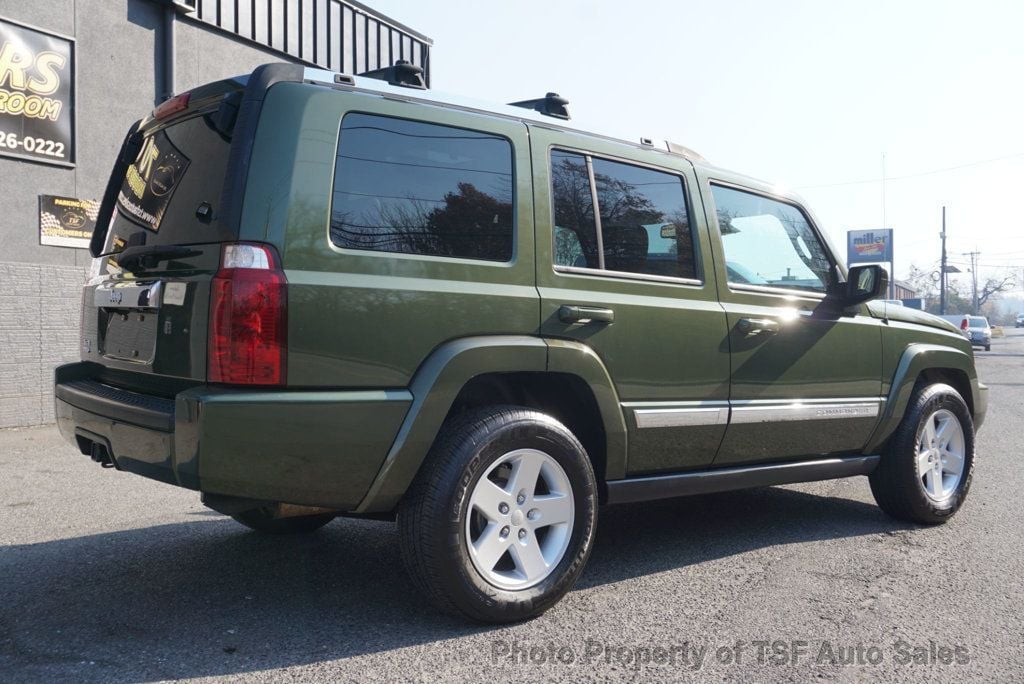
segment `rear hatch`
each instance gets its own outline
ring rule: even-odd
[[[246,82],[238,78],[204,86],[166,102],[149,118],[136,124],[129,134],[110,181],[99,220],[110,219],[98,228],[91,247],[96,258],[82,301],[82,359],[102,364],[104,380],[123,387],[171,396],[184,387],[207,379],[207,340],[211,282],[219,268],[223,244],[237,239],[237,227],[223,217],[231,213],[226,205],[238,193],[225,192],[238,109]]]

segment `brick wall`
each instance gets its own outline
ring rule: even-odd
[[[42,424],[54,421],[52,380],[54,366],[79,359],[80,295],[86,272],[80,267],[42,264],[0,262],[0,406],[0,428]]]

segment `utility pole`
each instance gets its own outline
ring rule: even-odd
[[[946,207],[942,206],[942,229],[940,235],[942,243],[940,277],[940,315],[946,314],[946,286],[947,274],[946,233]]]
[[[980,250],[967,253],[964,253],[965,256],[969,256],[971,260],[972,284],[972,314],[979,315],[978,289],[977,268],[977,258],[980,254]]]

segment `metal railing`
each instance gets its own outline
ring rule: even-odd
[[[373,11],[360,3],[348,0],[178,0],[177,4],[192,8],[189,17],[309,64],[344,73],[355,74],[389,66],[401,59],[422,67],[429,87],[431,39]]]

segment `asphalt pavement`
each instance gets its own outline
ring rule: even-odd
[[[730,681],[890,680],[931,682],[1024,680],[1024,484],[1019,437],[1024,428],[1024,331],[1012,330],[976,356],[981,379],[991,387],[989,417],[978,438],[976,475],[967,503],[950,524],[926,528],[894,522],[873,504],[866,477],[602,509],[593,556],[576,588],[548,614],[528,623],[494,629],[438,615],[413,589],[400,564],[397,533],[391,523],[339,519],[312,537],[265,538],[200,505],[197,494],[97,466],[61,440],[53,427],[0,431],[0,681],[142,681],[172,679],[275,681],[725,680]]]

